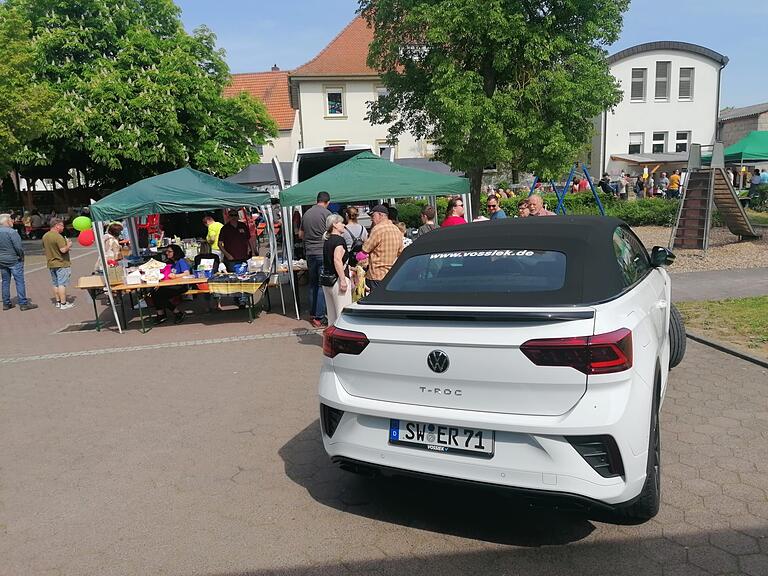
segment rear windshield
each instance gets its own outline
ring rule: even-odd
[[[566,275],[566,254],[556,251],[526,250],[505,250],[488,250],[449,252],[415,255],[402,264],[387,280],[386,290],[390,292],[435,293],[527,293],[559,291],[563,288]]]

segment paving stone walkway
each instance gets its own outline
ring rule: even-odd
[[[346,575],[648,575],[671,576],[718,574],[768,575],[768,371],[690,341],[685,361],[672,373],[662,413],[663,505],[658,517],[642,525],[620,525],[601,515],[526,506],[492,491],[407,479],[373,481],[345,473],[330,464],[322,449],[317,414],[316,379],[321,357],[318,334],[273,334],[273,338],[151,348],[82,357],[62,357],[2,365],[0,383],[0,576],[139,575],[209,576]]]

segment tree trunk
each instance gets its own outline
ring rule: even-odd
[[[476,217],[480,215],[480,197],[482,186],[483,167],[470,169],[467,173],[470,181],[470,198],[472,210],[472,214]]]

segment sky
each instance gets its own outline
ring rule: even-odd
[[[216,33],[219,47],[224,48],[232,73],[267,71],[276,63],[282,70],[290,70],[313,58],[355,16],[358,0],[175,0],[182,10],[182,20],[189,31],[203,23]],[[659,40],[675,40],[699,44],[728,56],[730,61],[723,74],[722,106],[745,106],[768,101],[768,74],[761,73],[766,49],[763,27],[759,23],[768,19],[768,0],[632,0],[631,7],[625,15],[624,28],[619,41],[608,49],[610,54],[637,44]]]

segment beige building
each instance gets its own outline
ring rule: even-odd
[[[393,153],[395,158],[428,157],[431,148],[423,141],[418,141],[408,133],[401,135],[393,151],[387,141],[387,125],[373,125],[366,119],[369,103],[387,91],[377,72],[367,66],[368,47],[373,38],[373,32],[364,19],[357,17],[345,28],[316,56],[290,73],[291,104],[299,112],[300,139],[302,147],[320,147],[345,144],[356,145],[370,145],[373,151],[384,156]]]
[[[719,140],[722,141],[726,148],[736,143],[747,135],[752,131],[768,131],[768,102],[756,105],[740,108],[729,109],[721,112],[719,120],[718,132]]]

